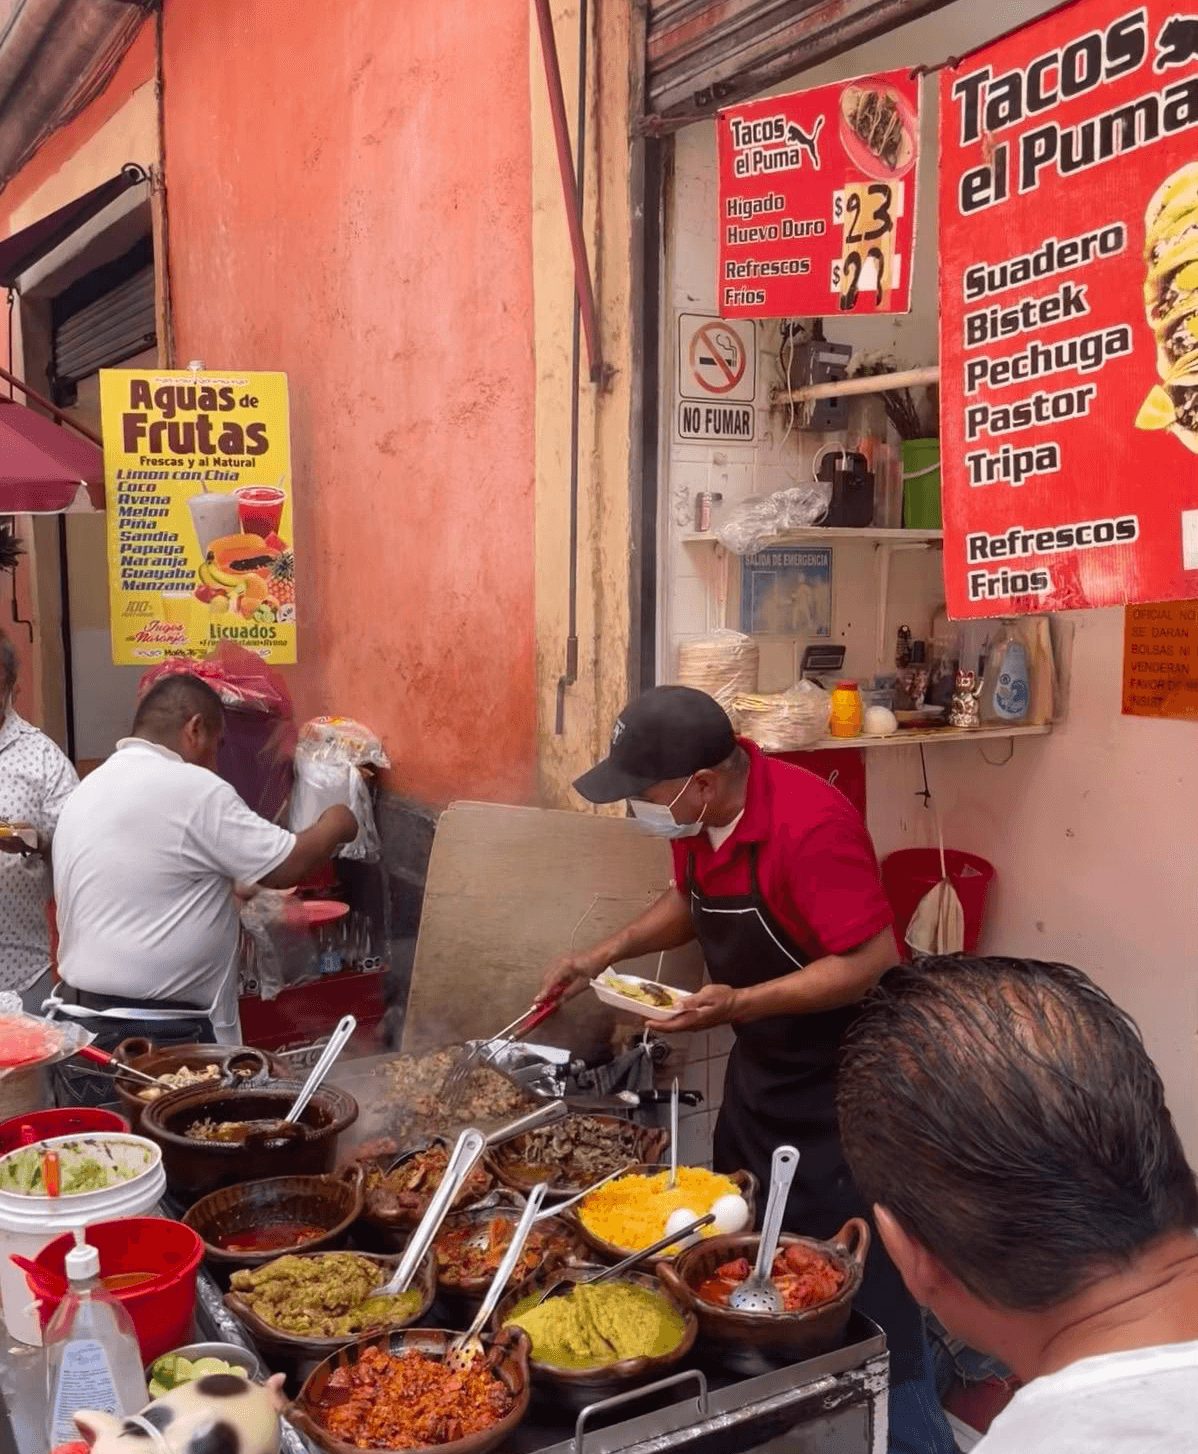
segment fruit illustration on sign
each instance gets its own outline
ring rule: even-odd
[[[207,604],[212,617],[235,613],[247,620],[268,623],[281,619],[294,619],[294,554],[274,532],[267,538],[245,533],[221,537],[211,542],[197,573],[196,597]],[[282,608],[290,608],[290,616],[280,618]]]

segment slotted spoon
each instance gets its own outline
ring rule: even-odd
[[[526,1241],[548,1189],[548,1182],[541,1182],[534,1187],[513,1232],[512,1237],[476,1315],[468,1330],[450,1343],[445,1355],[445,1365],[456,1371],[465,1372],[485,1350],[479,1335],[491,1316],[518,1263]]]
[[[771,1273],[789,1193],[799,1158],[798,1150],[789,1144],[776,1147],[772,1160],[771,1181],[755,1268],[752,1274],[731,1290],[726,1306],[737,1312],[764,1313],[779,1313],[784,1311],[783,1299],[772,1279]]]

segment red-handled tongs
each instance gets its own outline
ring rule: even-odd
[[[441,1089],[441,1096],[446,1110],[452,1112],[460,1105],[469,1075],[479,1062],[490,1058],[491,1048],[501,1041],[511,1041],[518,1032],[526,1034],[552,1016],[561,1005],[565,985],[556,988],[542,1001],[536,1002],[494,1036],[476,1043],[462,1053],[450,1071]]]

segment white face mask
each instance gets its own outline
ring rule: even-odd
[[[692,823],[679,823],[674,819],[672,810],[686,790],[693,778],[693,773],[667,807],[641,799],[628,799],[629,806],[641,829],[650,835],[673,839],[682,839],[695,836],[701,832],[706,808],[705,803],[698,819]]]

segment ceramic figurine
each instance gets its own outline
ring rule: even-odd
[[[982,688],[982,683],[974,672],[965,670],[958,670],[955,677],[955,687],[949,714],[949,722],[952,727],[969,729],[980,727],[980,713],[979,698]]]
[[[142,1454],[151,1446],[150,1439],[173,1454],[278,1454],[280,1443],[279,1413],[287,1401],[282,1392],[283,1374],[274,1375],[265,1385],[254,1384],[238,1373],[213,1373],[181,1386],[144,1407],[136,1417],[123,1419],[103,1412],[81,1410],[74,1415],[75,1422],[93,1454]]]

